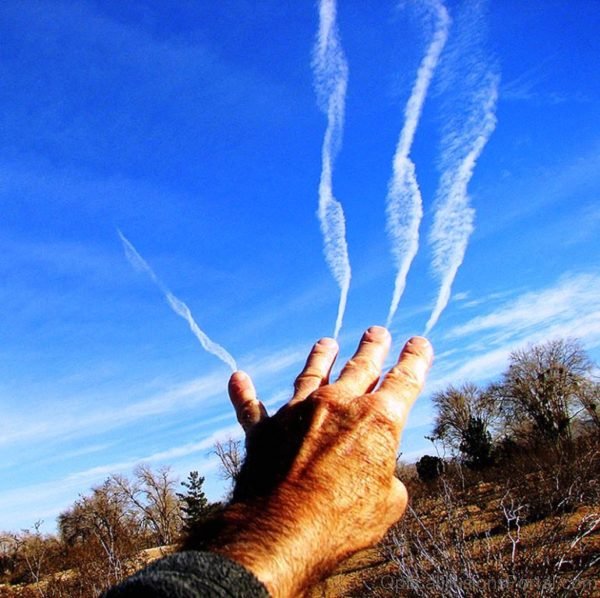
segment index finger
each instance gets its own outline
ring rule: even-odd
[[[400,432],[404,426],[410,409],[423,388],[427,373],[433,360],[433,349],[428,340],[422,337],[413,337],[407,342],[402,350],[397,364],[388,372],[380,386],[372,396],[376,400],[380,401],[396,423]]]
[[[256,391],[251,378],[245,372],[237,370],[230,378],[228,386],[229,397],[234,407],[238,421],[246,433],[255,425],[267,417],[267,412],[264,406],[257,398]]]

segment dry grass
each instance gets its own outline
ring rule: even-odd
[[[412,479],[410,485],[413,501],[406,516],[381,545],[379,559],[371,550],[357,555],[314,590],[313,596],[405,596],[482,598],[548,596],[600,596],[600,463],[597,440],[582,442],[569,459],[555,458],[550,455],[524,455],[508,464],[476,475],[454,467],[435,484],[426,485]]]
[[[454,465],[449,466],[440,480],[427,484],[420,482],[409,465],[401,468],[402,477],[407,483],[412,500],[408,513],[380,546],[358,553],[343,563],[326,579],[311,589],[311,598],[372,596],[381,598],[395,596],[494,598],[505,596],[517,598],[568,596],[600,597],[600,444],[597,438],[582,439],[568,455],[538,450],[511,456],[510,462],[475,474]],[[76,574],[83,572],[86,579],[100,578],[104,571],[90,553],[89,567],[49,574],[39,584],[0,586],[0,598],[44,596],[50,598],[68,596],[90,597],[98,595],[89,585],[83,585]],[[128,573],[169,552],[169,546],[138,551],[127,567]]]

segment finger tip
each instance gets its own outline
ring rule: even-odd
[[[420,354],[427,358],[430,365],[433,360],[434,351],[432,346],[429,340],[422,336],[414,336],[409,339],[406,344],[403,350],[408,350],[414,353]]]
[[[316,344],[321,346],[329,350],[333,350],[338,348],[338,344],[337,340],[331,337],[322,337]]]
[[[251,380],[248,374],[242,370],[237,370],[231,375],[229,380],[228,387],[230,391],[240,391],[245,389],[252,385]]]
[[[373,325],[366,330],[364,334],[364,338],[368,338],[369,340],[382,341],[384,340],[387,341],[391,340],[391,335],[389,331],[386,327],[378,325]]]

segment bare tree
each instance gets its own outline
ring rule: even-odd
[[[577,399],[589,417],[589,421],[597,428],[600,430],[600,384],[594,380],[590,379],[581,383],[579,392],[577,394]]]
[[[244,459],[244,452],[242,446],[242,442],[228,438],[225,442],[217,441],[215,444],[212,452],[217,456],[220,462],[221,477],[225,480],[230,480],[233,486],[238,478]]]
[[[14,533],[10,532],[0,532],[0,584],[5,582],[13,572],[16,562],[16,541],[15,543]]]
[[[597,511],[581,516],[576,532],[572,532],[571,514],[557,514],[538,524],[533,539],[530,531],[524,543],[529,505],[513,488],[489,501],[488,519],[481,530],[468,515],[470,504],[469,495],[464,493],[462,483],[443,478],[433,498],[426,497],[409,505],[404,519],[388,534],[382,546],[383,553],[393,566],[385,576],[363,582],[370,595],[387,596],[409,595],[427,598],[447,596],[493,598],[504,595],[518,598],[592,595],[588,592],[594,585],[594,572],[600,556],[584,542],[600,527],[600,515]]]
[[[47,595],[44,586],[40,583],[45,575],[52,569],[52,561],[57,551],[57,538],[41,533],[42,520],[35,522],[32,529],[25,529],[18,533],[12,533],[3,538],[3,548],[6,555],[11,557],[13,566],[16,570],[17,577],[22,577],[23,580],[34,584],[35,593],[43,598]]]
[[[577,340],[570,339],[558,339],[511,353],[509,369],[504,373],[501,383],[495,387],[495,394],[499,397],[506,420],[509,426],[516,424],[522,427],[523,420],[529,420],[537,436],[555,445],[559,445],[570,442],[571,436],[571,421],[578,413],[576,407],[586,401],[585,397],[592,396],[585,393],[589,388],[592,363]],[[593,401],[589,400],[587,405],[591,407]]]
[[[92,489],[91,495],[80,497],[71,508],[59,515],[58,526],[61,538],[66,545],[72,548],[76,557],[75,564],[88,566],[90,561],[97,561],[96,553],[103,556],[103,564],[95,576],[99,584],[98,591],[122,580],[127,572],[127,563],[132,560],[140,549],[141,521],[125,499],[119,488],[110,477],[102,485]]]
[[[476,468],[482,467],[488,464],[491,458],[492,440],[491,430],[498,417],[498,410],[492,395],[486,391],[471,383],[466,383],[458,387],[450,385],[446,390],[436,393],[433,397],[433,402],[437,410],[433,438],[441,440],[452,448],[461,452],[469,466]]]
[[[177,480],[172,476],[170,467],[162,467],[155,471],[146,465],[139,465],[134,471],[134,480],[131,481],[123,476],[117,475],[111,476],[111,480],[119,490],[124,500],[129,503],[131,509],[137,511],[144,526],[149,529],[153,538],[153,543],[160,546],[174,544],[181,530],[182,522],[180,501],[175,490]]]

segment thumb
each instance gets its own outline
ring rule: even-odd
[[[386,512],[386,521],[388,528],[395,524],[401,519],[405,512],[408,504],[408,494],[405,485],[398,479],[394,477],[391,485]]]

